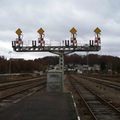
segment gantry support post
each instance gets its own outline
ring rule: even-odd
[[[62,73],[62,84],[61,82],[62,86],[62,90],[64,91],[64,53],[62,52],[60,53],[59,54],[59,67]]]

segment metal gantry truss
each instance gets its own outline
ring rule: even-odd
[[[97,34],[95,34],[95,38],[94,40],[90,40],[89,43],[89,44],[78,46],[77,43],[76,34],[77,30],[73,27],[70,31],[71,33],[71,37],[70,41],[68,40],[63,41],[64,45],[62,46],[45,46],[44,33],[44,31],[41,27],[37,32],[39,33],[39,36],[38,41],[32,41],[32,45],[30,46],[25,46],[23,43],[22,36],[21,38],[22,34],[22,33],[21,29],[17,29],[16,33],[18,36],[15,41],[12,41],[12,46],[14,51],[19,52],[51,52],[51,53],[59,55],[59,68],[62,72],[63,76],[62,74],[62,83],[64,87],[64,78],[63,80],[64,74],[64,56],[67,54],[74,52],[91,52],[89,51],[94,52],[99,51],[101,49],[100,42],[101,44],[100,35],[101,30],[98,28],[97,28],[93,31]]]
[[[16,46],[14,42],[12,46],[14,51],[19,52],[50,52],[56,54],[61,53],[68,54],[74,52],[91,52],[89,51],[93,52],[98,51],[101,49],[101,46],[75,46],[77,47],[71,46],[68,47],[64,46],[46,46],[42,47],[38,46]]]

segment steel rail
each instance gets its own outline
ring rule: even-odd
[[[114,84],[113,82],[105,80],[98,78],[90,77],[84,76],[80,76],[84,79],[90,80],[103,85],[108,86],[108,87],[113,88],[117,90],[120,90],[120,85],[118,83]]]
[[[92,119],[97,120],[97,119],[93,112],[92,111],[89,106],[81,95],[80,91],[79,90],[75,85],[72,80],[69,80],[72,86],[75,90],[84,103],[89,112],[92,117]]]
[[[79,87],[81,87],[81,84],[83,88],[87,91],[89,91],[89,92],[93,97],[94,95],[93,99],[94,97],[93,101],[97,100],[96,101],[96,104],[98,100],[99,101],[98,104],[99,102],[99,107],[97,108],[99,112],[99,108],[105,109],[108,110],[106,113],[108,112],[108,116],[112,110],[113,113],[111,113],[112,116],[111,117],[115,118],[120,119],[120,111],[115,108],[115,107],[111,105],[100,97],[100,96],[97,95],[92,91],[88,88],[84,86],[84,85],[79,82],[78,82],[76,78],[72,77],[73,80],[74,78],[74,80],[77,84],[77,86],[75,86],[77,90],[80,94],[83,94],[79,91],[81,91]],[[90,111],[94,111],[93,114],[98,116],[95,117],[97,118],[101,118],[101,116],[97,115],[97,112],[95,112],[96,107],[95,109],[94,107],[94,103],[90,104],[89,102],[90,102],[89,98],[88,101],[86,97],[86,99],[84,98],[85,96],[84,94],[83,96],[81,95],[88,106],[90,106],[88,105],[92,106],[92,108],[90,107],[92,110]],[[104,117],[105,117],[104,113],[103,116]]]
[[[46,81],[44,80],[40,81],[34,81],[36,82],[31,81],[31,83],[29,80],[29,84],[27,81],[25,84],[22,84],[8,88],[1,91],[0,92],[0,100],[4,99],[11,96],[22,92],[28,90],[37,86],[43,86],[44,85],[45,86],[46,85]]]

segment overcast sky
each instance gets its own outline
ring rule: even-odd
[[[15,40],[16,36],[15,32],[17,28],[21,28],[23,32],[24,37],[23,39],[25,44],[29,44],[31,41],[29,40],[37,40],[38,36],[37,32],[36,32],[41,26],[45,31],[45,35],[46,43],[50,45],[50,40],[52,44],[54,44],[59,45],[61,40],[69,39],[70,35],[69,31],[71,27],[75,27],[78,31],[77,33],[77,37],[78,43],[88,43],[90,39],[94,39],[94,29],[97,27],[101,28],[102,32],[101,34],[102,48],[100,52],[97,53],[100,54],[118,56],[120,57],[120,0],[0,0],[0,55],[3,55],[10,58],[9,51],[12,51],[11,57],[18,58],[32,59],[46,56],[52,54],[46,53],[17,53],[12,50],[11,41]]]

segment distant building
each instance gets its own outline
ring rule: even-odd
[[[100,65],[94,64],[96,65],[91,66],[87,65],[78,65],[77,70],[78,73],[81,73],[89,71],[89,72],[92,71],[93,72],[100,71]]]
[[[93,66],[94,70],[95,71],[100,71],[100,65],[96,64]]]

